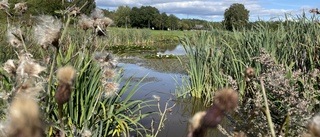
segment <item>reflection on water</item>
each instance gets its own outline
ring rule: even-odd
[[[125,79],[130,77],[130,76],[134,75],[133,82],[137,82],[141,80],[144,76],[148,76],[141,82],[142,87],[138,91],[133,97],[132,99],[152,99],[152,95],[156,95],[161,98],[160,102],[162,111],[164,107],[167,100],[172,99],[169,103],[170,106],[176,103],[176,105],[173,109],[171,113],[169,113],[166,121],[165,122],[165,127],[161,131],[158,136],[161,137],[184,137],[187,135],[188,125],[188,121],[196,112],[206,110],[203,105],[203,102],[195,99],[187,99],[175,98],[174,94],[175,94],[176,85],[181,85],[181,78],[185,75],[181,73],[163,72],[159,72],[153,69],[146,68],[146,67],[138,64],[124,63],[120,63],[119,66],[124,68],[125,76],[124,74]],[[152,117],[157,123],[159,120],[159,115],[154,115],[151,117],[143,120],[140,122],[148,128],[150,128],[151,121]],[[215,130],[208,131],[208,136],[223,136],[219,131]],[[224,119],[221,124],[226,130],[230,131],[229,120]],[[147,110],[144,110],[144,112],[153,111],[157,111],[157,107],[152,107]],[[158,62],[160,67],[166,64],[164,63]],[[155,124],[158,125],[158,123]]]
[[[177,45],[179,46],[176,46],[172,49],[167,49],[158,51],[158,53],[156,54],[161,55],[185,55],[186,53],[183,46],[181,45]]]

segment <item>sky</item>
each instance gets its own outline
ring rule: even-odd
[[[161,13],[166,11],[167,15],[173,14],[181,19],[198,19],[210,21],[222,21],[224,12],[231,4],[235,3],[239,3],[244,4],[245,8],[249,10],[249,21],[266,20],[276,20],[283,19],[285,14],[295,16],[301,16],[304,10],[307,16],[313,15],[309,13],[309,10],[313,8],[320,8],[320,1],[316,0],[96,0],[96,6],[103,9],[112,10],[116,10],[118,6],[123,6],[127,5],[130,7],[134,7],[149,6],[156,7]]]

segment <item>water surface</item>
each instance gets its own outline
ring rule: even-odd
[[[149,99],[153,99],[153,96],[157,96],[160,97],[160,102],[161,110],[163,111],[166,103],[169,99],[169,106],[175,105],[171,111],[167,113],[167,119],[164,127],[159,133],[158,137],[184,137],[187,135],[188,127],[188,121],[196,112],[206,110],[208,109],[203,106],[203,102],[195,99],[189,98],[190,99],[177,98],[175,92],[177,87],[182,84],[182,77],[185,77],[186,75],[185,69],[178,59],[144,59],[137,56],[128,56],[120,58],[119,62],[119,67],[123,67],[125,72],[124,78],[127,79],[134,75],[133,82],[139,82],[142,78],[146,76],[146,77],[141,84],[141,88],[137,92],[131,99],[140,99],[144,100]],[[173,49],[161,50],[156,54],[179,54],[184,55],[183,46],[177,46]],[[155,124],[155,128],[157,127],[159,120],[159,115],[152,115],[152,116],[141,121],[141,122],[146,128],[150,128],[152,118],[156,121]],[[225,119],[221,124],[227,131],[231,130],[230,123],[229,119]],[[207,136],[225,136],[217,130],[210,130]],[[152,107],[147,110],[143,111],[158,111],[157,107]]]

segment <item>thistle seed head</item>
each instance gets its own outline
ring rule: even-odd
[[[72,84],[74,79],[76,75],[76,69],[75,71],[74,67],[70,66],[64,66],[66,67],[59,68],[57,71],[57,78],[59,81],[59,83],[64,83],[72,85],[70,84]]]
[[[69,15],[74,16],[76,16],[80,14],[80,8],[78,7],[72,7],[70,10]]]
[[[9,137],[23,136],[28,137],[42,137],[44,134],[44,127],[41,118],[39,106],[36,100],[33,99],[28,96],[26,96],[22,93],[18,93],[14,98],[10,106],[8,116],[9,124],[7,127],[7,133]]]
[[[95,8],[91,14],[91,17],[95,20],[99,18],[103,18],[104,16],[103,11],[101,9],[97,8]]]
[[[104,82],[103,85],[105,92],[105,97],[108,98],[116,94],[119,89],[119,84],[114,82]]]
[[[238,98],[238,93],[232,89],[230,88],[226,88],[221,90],[217,93],[216,93],[214,101],[214,104],[222,110],[227,112],[231,111],[237,107],[238,106],[239,96]]]
[[[103,64],[101,65],[107,67],[111,68],[115,68],[117,65],[117,60],[113,57],[111,53],[103,52],[96,52],[94,55],[94,59],[100,63]]]
[[[205,116],[207,112],[205,111],[199,111],[201,112],[197,112],[189,121],[189,132],[193,132],[198,129],[202,126],[203,117]]]
[[[102,18],[103,25],[106,27],[110,26],[113,22],[113,20],[107,17],[103,17],[105,18]]]
[[[27,10],[28,6],[27,8],[27,3],[25,2],[20,2],[16,4],[15,4],[14,8],[15,12],[19,13],[23,13]]]
[[[10,8],[9,5],[8,0],[2,0],[0,3],[0,10],[6,11]]]
[[[28,52],[26,52],[23,50],[21,50],[18,55],[19,61],[19,63],[21,63],[25,61],[33,61],[33,58],[32,60],[33,56],[33,55]]]
[[[105,68],[103,71],[103,78],[110,79],[112,79],[115,75],[116,71],[114,69],[110,68]]]
[[[3,67],[5,71],[9,74],[14,75],[16,74],[16,69],[17,69],[15,64],[14,61],[15,60],[10,59],[8,60],[4,63],[4,67]]]
[[[44,15],[37,17],[38,23],[34,28],[34,35],[35,39],[39,45],[40,45],[44,48],[46,48],[51,44],[57,48],[58,48],[59,41],[61,33],[62,24],[60,20],[53,18],[55,17]]]
[[[9,27],[7,31],[7,38],[9,42],[12,46],[16,48],[21,46],[23,45],[22,40],[23,37],[21,29],[18,27]],[[21,37],[22,35],[22,39]]]
[[[65,103],[69,101],[71,95],[72,85],[73,82],[76,74],[76,70],[71,66],[64,66],[66,67],[59,68],[57,71],[57,78],[59,81],[59,83],[56,92],[55,97],[56,101],[59,105],[63,105]]]
[[[255,69],[251,67],[248,67],[247,69],[246,67],[245,74],[246,81],[251,81],[249,80],[255,76]]]
[[[84,30],[89,30],[87,29],[93,28],[93,26],[94,20],[93,20],[84,14],[82,14],[80,19],[79,22],[79,27]]]
[[[41,66],[38,64],[32,61],[22,61],[18,67],[17,70],[17,74],[23,77],[27,76],[40,77],[37,75],[46,69],[46,68]]]

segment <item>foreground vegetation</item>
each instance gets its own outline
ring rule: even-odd
[[[85,31],[80,29],[71,28],[70,21],[76,18],[69,11],[62,14],[65,16],[65,22],[50,16],[45,15],[34,17],[35,24],[31,27],[23,24],[23,18],[7,16],[9,23],[2,27],[1,34],[6,34],[1,36],[1,60],[2,64],[0,69],[1,109],[2,127],[0,131],[1,136],[25,136],[30,137],[53,136],[129,136],[133,134],[140,136],[156,136],[163,126],[160,126],[163,123],[166,111],[157,113],[150,110],[146,113],[142,114],[142,110],[157,105],[160,109],[159,98],[152,100],[131,100],[131,98],[137,91],[143,78],[135,84],[131,84],[131,78],[124,80],[123,77],[125,73],[122,69],[117,67],[117,61],[106,47],[111,47],[120,44],[113,40],[121,37],[121,32],[114,34],[111,33],[114,38],[98,37],[98,33],[105,30],[107,26],[99,19],[97,25]],[[159,115],[161,119],[159,126],[149,129],[145,128],[145,125],[139,124],[140,120],[155,113]],[[136,42],[150,38],[139,35],[130,40]],[[126,34],[135,34],[136,29]],[[144,30],[136,32],[143,34]],[[96,14],[101,14],[98,10]],[[100,19],[105,17],[100,15]],[[124,83],[120,87],[119,83]]]
[[[180,96],[189,96],[205,99],[208,105],[213,101],[213,97],[218,90],[225,87],[229,87],[236,91],[240,94],[241,104],[234,115],[236,131],[242,131],[250,136],[259,136],[272,135],[272,130],[279,136],[294,136],[301,135],[306,130],[308,119],[319,111],[320,92],[319,87],[319,44],[320,26],[316,22],[317,18],[297,17],[295,22],[286,21],[281,23],[276,30],[271,29],[268,25],[262,24],[255,26],[251,31],[236,31],[228,33],[216,31],[208,31],[198,33],[192,37],[181,37],[181,41],[185,48],[189,61],[189,65],[187,66],[188,76],[185,81],[188,83],[183,87],[183,92],[178,92]],[[268,103],[264,104],[262,88],[264,87],[266,91]],[[268,121],[267,116],[270,111],[272,117],[272,121]],[[274,126],[271,131],[267,123]],[[263,87],[262,83],[265,83]]]

